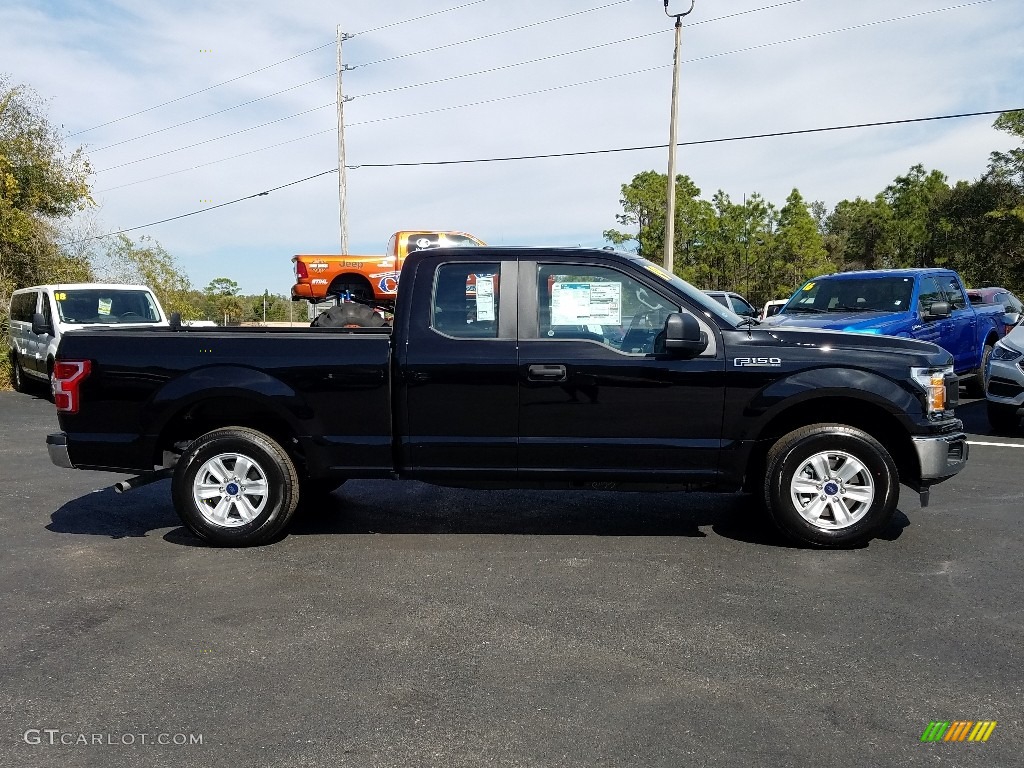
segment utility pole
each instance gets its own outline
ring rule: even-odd
[[[338,160],[340,238],[341,253],[348,253],[347,196],[347,185],[345,159],[344,120],[344,103],[352,98],[343,96],[342,72],[347,68],[342,62],[342,43],[354,35],[343,33],[339,24],[337,30],[336,55],[337,77],[337,106]]]
[[[685,13],[671,14],[668,10],[669,0],[664,0],[664,9],[666,16],[675,18],[675,34],[671,106],[668,172],[664,262],[664,267],[669,273],[673,273],[674,249],[675,195],[677,129],[678,93],[682,25],[681,18],[692,12],[696,0],[692,0],[689,8]]]

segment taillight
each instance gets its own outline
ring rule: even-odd
[[[304,279],[308,278],[308,272],[305,263],[300,260],[296,260],[295,265],[295,274],[298,279]]]
[[[53,391],[56,410],[60,412],[75,414],[79,409],[80,400],[79,387],[81,383],[91,372],[91,360],[62,360],[55,363],[53,371]]]

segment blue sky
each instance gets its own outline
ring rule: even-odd
[[[13,2],[0,7],[0,70],[49,99],[49,115],[68,134],[68,147],[84,146],[95,171],[91,181],[98,206],[83,224],[107,231],[146,224],[277,187],[337,167],[334,28],[358,34],[344,44],[345,75],[347,164],[348,187],[350,252],[381,253],[392,231],[409,228],[458,229],[498,244],[604,245],[600,232],[616,225],[620,187],[640,171],[667,168],[667,149],[512,162],[389,168],[368,165],[573,152],[667,144],[673,27],[658,0],[446,0],[239,2]],[[940,1],[698,0],[684,27],[679,140],[683,141],[1024,106],[1024,19],[1018,0]],[[991,151],[1014,144],[980,118],[679,148],[677,170],[691,176],[707,198],[720,188],[737,200],[755,191],[781,206],[792,187],[831,206],[845,197],[872,196],[915,163],[942,170],[953,180],[977,178]],[[246,293],[289,291],[293,253],[339,251],[338,176],[330,174],[244,202],[133,232],[154,237],[175,256],[198,287],[221,275],[235,279]]]

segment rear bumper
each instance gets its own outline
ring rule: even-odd
[[[921,470],[921,480],[924,485],[932,484],[949,478],[961,471],[968,460],[969,448],[966,434],[961,432],[948,435],[921,437],[913,437],[913,443],[919,459]]]
[[[49,434],[46,439],[47,450],[50,459],[53,464],[59,467],[66,468],[75,468],[70,459],[67,444],[67,437],[63,432]]]

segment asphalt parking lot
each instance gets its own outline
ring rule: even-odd
[[[0,393],[0,522],[4,541],[0,556],[0,706],[6,726],[0,744],[0,766],[672,766],[1020,765],[1024,736],[1024,524],[1024,437],[990,436],[982,402],[966,402],[959,410],[973,441],[968,469],[934,491],[927,509],[904,487],[896,523],[866,548],[824,553],[786,546],[739,496],[460,491],[412,483],[350,482],[319,508],[304,510],[290,536],[270,546],[241,550],[207,548],[178,525],[166,481],[117,496],[109,488],[119,476],[57,469],[47,459],[43,437],[57,426],[52,404],[37,397],[5,392]],[[932,720],[998,721],[987,743],[922,743],[919,737]]]

